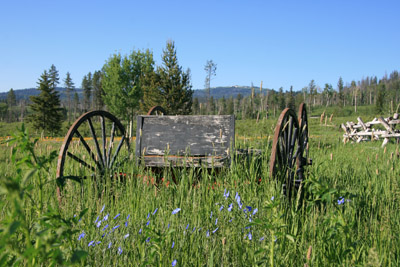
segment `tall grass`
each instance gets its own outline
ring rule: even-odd
[[[327,266],[331,265],[360,266],[400,266],[400,238],[400,177],[398,147],[394,144],[388,144],[386,151],[380,148],[381,142],[343,145],[340,141],[341,132],[335,127],[326,127],[310,119],[310,155],[313,159],[313,165],[308,167],[306,180],[298,197],[289,200],[282,195],[282,185],[269,176],[268,166],[274,122],[270,120],[257,123],[250,121],[237,121],[236,147],[263,149],[262,155],[239,158],[229,167],[217,173],[192,169],[166,169],[158,176],[165,181],[157,187],[153,185],[151,178],[157,175],[137,165],[133,159],[120,168],[127,176],[108,176],[102,180],[86,179],[82,184],[72,183],[60,206],[57,202],[55,177],[56,165],[54,160],[47,170],[46,182],[40,188],[36,178],[30,180],[31,192],[30,198],[23,198],[23,208],[27,217],[28,227],[33,229],[42,216],[38,212],[39,194],[33,193],[41,190],[44,213],[51,208],[62,218],[77,218],[70,226],[72,240],[55,234],[57,229],[51,228],[57,238],[52,245],[66,248],[69,241],[71,250],[63,250],[66,264],[71,263],[75,251],[83,251],[78,264],[112,266],[127,265],[189,266],[206,265],[247,266],[259,264],[282,266]],[[0,172],[3,186],[7,177],[15,177],[19,173],[10,158],[12,145],[1,145]],[[13,207],[4,193],[1,197],[3,202],[0,216],[3,239],[6,230],[4,221]],[[41,142],[34,149],[41,155],[46,156],[60,144]],[[26,243],[21,242],[18,246],[19,251],[27,251]],[[22,151],[14,156],[20,160],[24,155]],[[42,263],[52,262],[51,258],[43,258]],[[6,253],[8,248],[0,247],[0,253]],[[32,240],[38,240],[38,235],[31,235]],[[177,185],[172,180],[173,174],[177,179]]]

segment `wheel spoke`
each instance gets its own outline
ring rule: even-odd
[[[78,130],[76,130],[75,133],[79,138],[81,142],[86,149],[89,154],[93,160],[96,164],[99,169],[102,170],[103,168],[103,167],[98,160],[97,161],[93,152],[92,152],[89,146],[82,136]]]
[[[107,163],[108,159],[107,161],[106,150],[106,141],[105,124],[105,120],[104,116],[101,116],[101,128],[102,132],[103,146],[103,156],[104,154],[103,161],[103,165],[106,166],[107,166]]]
[[[112,125],[110,140],[109,144],[109,148],[107,152],[107,161],[106,163],[108,167],[110,163],[110,160],[111,152],[114,140],[115,126],[115,122],[113,122]]]
[[[90,170],[95,171],[95,168],[84,161],[78,157],[74,155],[68,151],[67,154],[70,157],[74,160],[81,164],[87,168],[92,169]]]
[[[92,136],[94,140],[97,152],[100,159],[99,161],[102,162],[102,163],[105,168],[104,163],[104,162],[97,139],[93,126],[92,122],[90,118],[87,119],[89,125]]]
[[[113,168],[112,167],[116,158],[117,157],[122,146],[124,141],[125,141],[125,135],[123,135],[114,154],[112,159],[109,165],[109,168]]]

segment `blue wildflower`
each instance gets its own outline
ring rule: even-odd
[[[140,235],[142,233],[142,229],[140,229],[139,232]]]
[[[104,204],[100,212],[101,214],[104,210],[105,206]]]
[[[123,251],[121,247],[118,247],[118,254],[121,255]]]
[[[96,245],[101,243],[101,241],[97,241],[96,244]]]
[[[172,261],[172,266],[176,266],[177,262],[176,258],[175,260]]]
[[[148,213],[147,218],[147,220],[150,216],[150,213]]]
[[[193,233],[195,231],[196,227],[194,227],[192,231]]]
[[[98,229],[101,225],[101,221],[102,223],[101,219],[100,221],[98,221],[96,226],[97,226]]]
[[[182,209],[178,208],[172,211],[172,215],[176,214]]]
[[[103,219],[104,221],[108,220],[109,214],[105,215]]]
[[[272,202],[274,200],[274,196],[272,196],[271,199]]]
[[[216,226],[218,222],[218,218],[216,218],[215,224]]]
[[[173,240],[171,248],[174,248],[175,242]]]
[[[94,223],[96,224],[98,222],[99,218],[99,216],[98,216]]]
[[[125,240],[128,236],[129,238],[129,233],[125,235],[124,238]]]
[[[156,208],[152,214],[153,215],[155,215],[158,210],[158,208]]]
[[[120,227],[120,225],[116,225],[118,226],[115,226],[111,229],[114,230]]]
[[[130,217],[130,214],[129,213],[126,219],[127,221]]]
[[[209,237],[209,230],[207,230],[206,236]]]
[[[149,236],[146,240],[146,242],[149,242],[151,238]]]
[[[228,221],[231,222],[232,222],[233,218]]]
[[[85,233],[84,231],[79,235],[78,240],[78,241],[83,238],[84,238],[86,234]]]
[[[252,208],[251,206],[246,206],[246,210],[250,212],[251,212]]]
[[[108,224],[101,230],[103,231],[108,228],[109,225]]]
[[[212,218],[213,212],[211,210],[210,220]]]
[[[125,222],[125,227],[128,227],[128,221]]]
[[[88,247],[92,246],[94,243],[94,241],[90,241],[88,245]]]
[[[248,236],[249,240],[252,240],[252,235],[250,231],[247,236]]]
[[[255,215],[258,211],[258,209],[256,207],[253,211],[252,215]]]
[[[222,204],[219,210],[219,211],[223,211],[222,210],[224,207]]]
[[[345,201],[344,197],[340,197],[338,201],[337,200],[338,205],[342,205]]]
[[[186,229],[186,231],[189,227],[189,224],[187,224]]]
[[[227,199],[229,196],[229,190],[226,194],[226,189],[225,187],[224,194],[225,199]]]
[[[110,249],[112,245],[112,242],[109,242],[108,247],[108,249]]]
[[[114,220],[120,216],[120,213],[119,213],[113,218]]]
[[[103,238],[106,234],[107,233],[103,233],[103,235],[101,237]]]
[[[150,223],[150,219],[149,221],[147,221],[146,225],[147,227]]]
[[[171,228],[170,227],[170,224],[168,224],[167,229]]]
[[[228,208],[228,211],[231,212],[233,207],[233,204],[231,203]]]
[[[266,238],[262,237],[259,239],[260,242],[264,240]]]
[[[218,226],[216,229],[211,232],[214,233],[220,228]]]

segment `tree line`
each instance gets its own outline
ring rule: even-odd
[[[212,60],[208,60],[204,69],[206,73],[205,83],[206,97],[201,99],[193,98],[193,93],[190,74],[190,69],[183,70],[178,61],[174,41],[168,41],[162,55],[162,65],[156,66],[153,54],[150,50],[134,50],[129,55],[114,54],[109,57],[101,70],[90,72],[83,77],[81,84],[82,94],[78,94],[69,71],[62,81],[67,98],[61,102],[55,87],[60,84],[59,72],[54,65],[44,71],[38,81],[39,95],[30,97],[28,102],[24,99],[17,101],[14,90],[10,89],[6,100],[0,103],[0,120],[9,122],[16,121],[29,121],[37,130],[43,130],[48,134],[58,134],[62,121],[72,121],[84,112],[94,109],[106,109],[126,122],[133,121],[138,114],[145,114],[152,106],[160,105],[170,114],[194,115],[233,114],[239,119],[258,119],[278,116],[285,107],[295,108],[300,102],[305,102],[311,110],[316,107],[328,107],[333,106],[339,109],[351,105],[356,113],[359,106],[374,105],[376,113],[392,113],[396,111],[400,102],[400,78],[397,70],[379,79],[375,77],[368,77],[345,84],[340,76],[335,87],[327,82],[322,88],[312,79],[309,84],[300,90],[294,91],[293,87],[285,91],[282,87],[277,90],[271,89],[263,90],[261,85],[259,89],[252,85],[251,94],[245,97],[240,94],[234,97],[216,99],[210,94],[212,77],[216,76],[217,66]]]

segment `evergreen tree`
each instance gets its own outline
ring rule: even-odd
[[[205,72],[206,70],[205,88],[206,86],[207,95],[207,99],[211,98],[210,97],[210,89],[211,81],[213,76],[216,76],[216,71],[217,65],[211,60],[207,60],[206,64],[204,68]]]
[[[160,89],[163,102],[163,106],[168,114],[178,114],[185,115],[191,113],[192,103],[192,97],[193,93],[191,84],[190,83],[190,70],[183,72],[181,67],[178,64],[176,53],[175,45],[173,41],[168,41],[162,57],[163,65],[156,69],[160,79]]]
[[[55,66],[56,65],[52,64],[49,71],[48,76],[49,74],[49,79],[51,88],[55,90],[57,85],[59,84],[59,75],[58,71]]]
[[[75,89],[74,84],[71,77],[69,72],[66,73],[66,78],[64,80],[64,85],[66,89],[67,101],[68,112],[70,112],[71,108],[71,94],[74,90]],[[69,119],[69,116],[68,117]]]
[[[286,105],[287,107],[293,109],[294,111],[295,107],[295,100],[293,92],[293,86],[291,86],[290,89],[287,99],[287,103]]]
[[[11,88],[7,95],[7,103],[8,107],[11,107],[16,106],[16,96],[14,90]]]
[[[74,115],[75,119],[77,117],[76,115],[79,110],[78,107],[79,109],[79,97],[77,92],[75,91],[74,95],[73,106],[74,111]]]
[[[386,90],[386,86],[384,82],[380,82],[378,86],[377,87],[376,103],[375,107],[376,111],[378,114],[382,114],[384,111],[384,101]]]
[[[93,75],[92,82],[93,97],[93,101],[92,105],[96,110],[101,109],[104,105],[103,98],[102,100],[104,93],[102,87],[102,73],[99,71],[95,71]]]
[[[200,114],[200,106],[198,98],[196,98],[198,97],[194,98],[192,110],[192,114],[197,115],[195,114]]]
[[[232,96],[228,99],[226,109],[226,114],[229,115],[233,115],[234,113],[234,101]]]
[[[33,127],[38,130],[40,129],[53,134],[58,133],[60,129],[63,118],[62,110],[60,107],[60,101],[58,93],[54,89],[54,84],[51,80],[46,70],[44,72],[38,82],[40,93],[38,96],[31,96],[30,99],[33,102],[30,106],[32,113],[29,117],[29,120],[33,123]]]
[[[278,101],[278,106],[280,111],[281,109],[281,111],[285,109],[286,105],[285,104],[285,99],[283,91],[283,88],[281,87],[279,88]]]
[[[338,87],[339,101],[339,105],[341,108],[344,104],[344,93],[343,91],[344,87],[342,77],[340,77],[338,83]]]
[[[92,84],[92,75],[90,71],[87,76],[86,74],[83,78],[81,86],[83,91],[84,97],[83,103],[84,107],[83,107],[85,111],[88,111],[90,109],[91,105]]]

